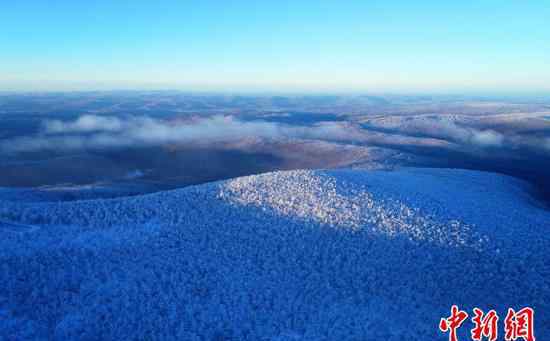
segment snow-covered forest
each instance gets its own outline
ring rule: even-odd
[[[489,173],[462,170],[410,168],[392,172],[351,170],[275,172],[140,196],[64,202],[23,199],[11,190],[0,190],[0,339],[5,340],[376,340],[431,340],[447,338],[437,329],[440,318],[448,316],[452,303],[470,311],[475,306],[504,314],[507,308],[533,307],[536,313],[535,330],[538,341],[550,338],[550,212],[530,199],[529,185],[513,178]],[[469,327],[458,332],[468,338]]]

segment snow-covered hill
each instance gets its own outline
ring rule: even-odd
[[[452,303],[469,312],[475,306],[499,311],[502,323],[507,308],[533,307],[535,311],[535,331],[539,341],[550,338],[550,212],[532,203],[525,183],[506,176],[465,170],[407,169],[393,172],[348,170],[276,172],[135,197],[69,202],[32,202],[0,200],[0,339],[15,340],[46,339],[69,340],[395,340],[447,340],[438,330],[439,319],[449,315]],[[466,323],[460,332],[468,340],[470,326]]]

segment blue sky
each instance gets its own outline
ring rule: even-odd
[[[529,92],[550,90],[550,4],[546,1],[322,1],[184,1],[106,1],[38,0],[16,1],[0,0],[0,90],[158,89],[258,91],[474,92],[479,91]]]

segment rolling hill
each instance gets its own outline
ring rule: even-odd
[[[502,322],[508,306],[517,309],[530,305],[535,311],[535,334],[540,341],[550,337],[550,213],[534,201],[525,182],[497,174],[464,170],[411,168],[394,171],[332,170],[276,172],[239,178],[139,196],[62,202],[28,200],[0,190],[0,339],[119,340],[153,339],[215,340],[447,340],[437,327],[440,319],[448,316],[453,303],[470,313],[473,307],[498,310]],[[469,340],[469,322],[458,333]]]

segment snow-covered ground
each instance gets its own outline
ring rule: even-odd
[[[351,170],[275,172],[141,196],[112,199],[63,202],[25,201],[7,194],[0,202],[0,340],[56,339],[61,340],[447,340],[447,336],[438,331],[439,319],[449,315],[452,303],[469,312],[474,306],[497,310],[503,322],[507,308],[534,307],[537,340],[550,339],[550,213],[533,203],[526,184],[512,178],[489,173],[444,169],[406,169],[392,172]],[[460,332],[463,339],[469,339],[470,324],[465,323]]]

